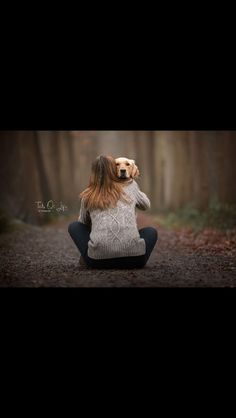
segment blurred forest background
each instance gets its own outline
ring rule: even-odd
[[[124,156],[135,159],[140,171],[140,177],[137,181],[142,189],[150,198],[152,205],[151,211],[155,213],[170,213],[169,220],[175,221],[174,215],[186,216],[193,220],[204,219],[200,215],[211,212],[211,216],[223,214],[223,222],[235,226],[236,184],[236,131],[0,131],[0,178],[1,196],[0,207],[2,219],[15,218],[31,224],[41,224],[58,215],[56,211],[49,213],[39,212],[36,202],[42,201],[46,205],[48,201],[53,201],[58,206],[62,203],[68,209],[59,213],[67,215],[78,214],[80,205],[79,193],[86,188],[88,184],[92,161],[100,154],[111,155],[116,158]]]

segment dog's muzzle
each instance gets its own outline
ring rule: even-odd
[[[125,174],[127,174],[126,171],[127,170],[120,170],[120,176],[118,177],[123,178],[127,178],[127,175]]]

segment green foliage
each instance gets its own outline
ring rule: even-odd
[[[11,232],[17,229],[19,229],[24,228],[26,224],[22,221],[19,219],[9,217],[5,210],[1,209],[0,210],[0,234],[2,233]]]
[[[25,222],[19,219],[9,217],[9,216],[5,210],[1,209],[0,210],[0,233],[13,232],[13,231],[27,227],[30,223]],[[54,212],[44,213],[42,217],[40,217],[38,221],[38,225],[40,225],[53,224],[64,220],[71,219],[71,218],[73,214],[75,218],[78,217],[78,211],[73,213],[69,212],[61,213]]]
[[[174,212],[172,211],[161,215],[157,220],[166,227],[173,228],[188,227],[195,230],[201,230],[205,228],[213,228],[226,230],[227,229],[236,228],[236,205],[222,204],[216,199],[212,199],[207,210],[203,211],[198,209],[190,204],[181,209]]]
[[[51,212],[47,212],[49,213],[44,213],[42,217],[41,222],[43,224],[48,224],[52,223],[56,221],[58,217],[57,213]]]
[[[76,212],[70,212],[60,213],[54,212],[44,213],[41,219],[40,225],[48,224],[53,224],[58,222],[59,221],[63,220],[70,219],[73,214],[76,218],[76,215],[78,218],[78,211]]]
[[[6,232],[10,229],[10,225],[11,225],[10,219],[7,214],[3,209],[0,209],[0,233],[2,233]]]

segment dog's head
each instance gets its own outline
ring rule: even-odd
[[[117,174],[119,178],[124,179],[134,178],[139,176],[139,170],[136,164],[135,165],[135,160],[129,159],[124,157],[120,157],[115,159],[117,168]]]

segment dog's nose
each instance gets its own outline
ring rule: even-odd
[[[126,169],[121,169],[120,172],[121,174],[125,174],[126,173]]]

